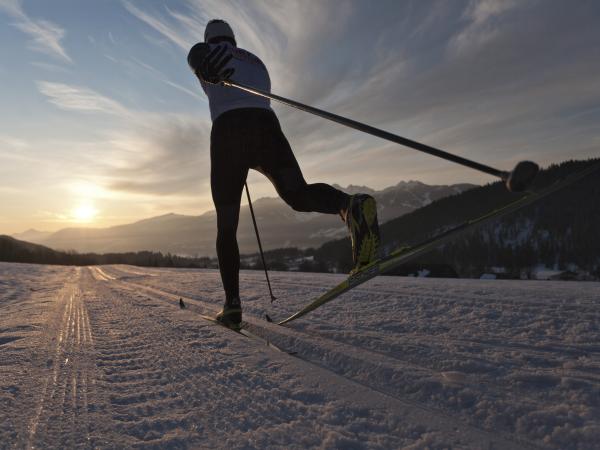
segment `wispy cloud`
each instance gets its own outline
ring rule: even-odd
[[[59,73],[64,74],[69,72],[69,69],[65,66],[51,63],[47,63],[39,61],[31,61],[30,64],[35,67],[50,72]]]
[[[174,88],[203,102],[207,102],[206,96],[197,94],[198,92],[193,91],[185,87],[170,80],[166,74],[152,66],[134,57],[132,61],[140,67],[151,74],[154,77],[160,81]]]
[[[175,44],[185,53],[197,42],[202,40],[206,23],[212,18],[222,18],[230,22],[234,28],[237,39],[241,46],[255,52],[268,65],[273,84],[277,89],[286,89],[288,93],[303,89],[298,81],[306,77],[304,68],[311,63],[316,63],[326,56],[323,51],[326,47],[324,42],[342,38],[346,23],[352,12],[350,4],[346,2],[295,2],[283,3],[272,0],[234,3],[212,0],[187,0],[177,10],[166,8],[162,11],[149,11],[134,5],[128,1],[123,2],[129,12]],[[322,79],[315,96],[327,91],[332,78]]]
[[[471,1],[470,5],[466,8],[463,15],[464,19],[468,21],[468,25],[453,38],[448,48],[454,52],[459,53],[471,51],[475,48],[484,46],[495,38],[501,35],[501,20],[507,13],[525,5],[525,2],[519,2],[516,0],[480,0],[476,1]]]
[[[29,36],[31,40],[30,45],[31,49],[62,60],[71,63],[72,61],[61,42],[66,34],[65,30],[52,22],[41,19],[34,19],[26,14],[19,0],[0,0],[0,8],[6,12],[16,20],[14,24],[17,28]]]
[[[127,117],[132,118],[132,113],[126,108],[118,102],[100,94],[88,88],[64,84],[45,81],[38,81],[37,85],[40,92],[48,97],[50,102],[62,109],[86,112],[96,112]]]
[[[475,1],[471,1],[471,3],[465,12],[466,16],[473,20],[473,23],[480,25],[505,12],[518,6],[519,2],[516,0],[479,0]]]
[[[146,115],[144,120],[122,133],[114,135],[111,145],[120,156],[118,163],[106,168],[106,185],[109,189],[128,193],[158,195],[166,195],[177,194],[181,196],[196,196],[207,183],[209,173],[208,169],[209,157],[208,147],[210,128],[208,120],[199,120],[195,117],[171,114],[159,116]]]
[[[89,169],[101,174],[102,184],[106,189],[128,194],[161,196],[171,194],[196,196],[200,186],[205,185],[208,177],[208,146],[210,131],[209,120],[183,114],[161,113],[127,108],[119,102],[90,89],[84,87],[46,81],[37,81],[38,88],[51,102],[61,109],[85,113],[98,113],[115,116],[119,119],[119,126],[104,131],[105,138],[98,151],[91,147],[85,152],[93,159],[87,163]],[[135,63],[146,71],[153,71],[155,76],[162,76],[160,72],[136,59]]]
[[[156,30],[167,37],[176,44],[183,49],[189,48],[189,42],[183,37],[181,33],[176,31],[168,24],[153,15],[142,10],[128,1],[124,1],[124,6],[130,13]]]

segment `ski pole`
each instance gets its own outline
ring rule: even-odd
[[[341,116],[307,105],[252,87],[230,80],[225,80],[221,83],[226,86],[234,87],[255,95],[264,97],[310,113],[346,126],[419,151],[495,176],[503,180],[510,191],[517,192],[525,190],[532,181],[539,170],[539,166],[531,161],[520,161],[511,172],[503,171],[441,150],[391,133],[351,119]]]
[[[273,294],[270,281],[269,279],[267,266],[265,260],[261,241],[253,208],[249,191],[247,182],[245,182],[245,187],[247,195],[248,202],[251,214],[255,232],[263,265],[271,299],[271,304],[277,298]]]

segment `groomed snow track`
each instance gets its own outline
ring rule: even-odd
[[[250,332],[246,337],[254,340],[257,345],[265,345],[276,351],[293,357],[310,366],[301,367],[302,373],[318,372],[318,378],[325,381],[344,398],[350,392],[357,394],[357,403],[365,403],[365,397],[375,400],[375,404],[384,405],[390,414],[400,417],[411,417],[412,421],[420,422],[443,433],[447,436],[456,436],[455,441],[467,446],[471,444],[473,448],[494,449],[540,448],[533,443],[514,439],[471,426],[448,413],[403,399],[389,392],[388,386],[390,381],[398,381],[409,367],[412,376],[426,379],[437,377],[443,382],[451,384],[469,382],[463,378],[459,380],[452,378],[452,374],[435,373],[423,366],[418,366],[378,352],[355,345],[348,345],[320,336],[312,336],[308,333],[273,324],[266,323],[255,318],[245,318],[246,330]],[[189,309],[200,314],[217,314],[213,305],[198,300],[133,283],[120,282],[139,291],[143,291],[153,298],[168,302],[176,307],[182,298]],[[368,381],[361,381],[363,373],[369,373]]]
[[[597,304],[599,283],[554,285],[540,296],[540,285],[507,283],[500,294],[494,284],[465,280],[416,280],[382,277],[345,295],[333,309],[331,304],[286,328],[261,320],[268,304],[259,272],[241,273],[248,336],[242,336],[199,317],[219,310],[222,294],[218,272],[109,266],[74,269],[0,263],[0,407],[0,441],[16,448],[464,448],[482,449],[519,448],[593,448],[598,423],[597,408],[600,383],[600,349],[594,324],[600,319]],[[281,303],[269,307],[269,312],[281,317],[340,279],[332,275],[273,273]],[[179,309],[180,297],[187,308]]]
[[[348,345],[323,336],[316,335],[269,323],[259,319],[245,316],[245,329],[251,332],[245,336],[254,340],[257,345],[265,345],[272,348],[277,352],[285,353],[301,361],[303,372],[317,371],[319,379],[328,379],[329,386],[339,387],[339,394],[345,396],[350,391],[359,391],[358,397],[363,404],[365,398],[377,399],[375,404],[385,405],[390,414],[400,417],[407,417],[443,433],[447,436],[455,436],[455,443],[476,448],[494,449],[539,448],[534,443],[493,433],[470,425],[450,414],[401,398],[396,394],[389,392],[389,381],[398,382],[408,371],[411,377],[426,379],[437,378],[442,382],[450,384],[459,384],[475,380],[458,379],[451,373],[434,372],[428,369],[358,345]],[[121,280],[116,282],[121,288],[134,292],[144,292],[151,298],[169,303],[174,307],[178,307],[180,298],[184,300],[186,308],[201,315],[214,315],[217,311],[214,304],[129,281]],[[100,277],[107,277],[99,268],[93,268],[98,272]],[[368,380],[363,377],[364,373],[369,373]],[[227,333],[233,333],[226,330],[221,331]]]

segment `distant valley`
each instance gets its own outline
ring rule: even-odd
[[[169,214],[139,221],[134,223],[106,228],[66,228],[53,233],[34,230],[29,230],[12,236],[17,239],[43,245],[57,250],[104,253],[139,251],[148,250],[187,256],[215,256],[216,217],[213,210],[200,216]],[[307,248],[317,247],[329,240],[343,238],[346,234],[346,229],[339,216],[296,212],[278,198],[260,198],[253,203],[264,246],[268,249],[287,247]],[[378,200],[378,212],[381,223],[397,218],[442,198],[461,193],[477,186],[469,184],[441,185],[429,185],[416,181],[408,181],[377,191],[365,186],[336,187],[349,193],[368,192]],[[243,207],[240,216],[238,239],[241,253],[255,253],[256,241],[248,207]]]

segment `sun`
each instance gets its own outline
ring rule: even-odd
[[[91,222],[96,216],[98,212],[94,206],[90,203],[82,203],[77,207],[73,209],[71,214],[74,220],[78,222],[82,222],[84,223]]]

